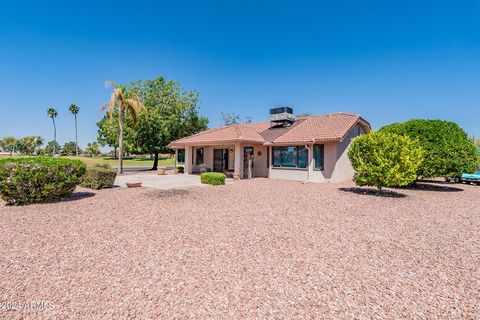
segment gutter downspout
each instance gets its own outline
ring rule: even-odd
[[[307,172],[307,180],[302,182],[302,184],[310,183],[311,182],[310,179],[310,161],[308,161]],[[310,154],[311,156],[310,151],[311,151],[309,147],[307,146],[309,145],[305,145],[306,150],[307,148],[308,154],[307,159],[310,159]],[[313,154],[312,157],[313,159]]]

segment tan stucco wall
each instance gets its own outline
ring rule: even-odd
[[[337,158],[334,170],[333,171],[330,180],[331,183],[337,183],[346,181],[352,179],[354,174],[354,170],[348,157],[348,150],[352,139],[359,135],[364,133],[360,126],[355,126],[344,139],[343,141],[337,144],[336,153],[336,158]]]
[[[329,181],[332,175],[335,168],[335,164],[337,159],[336,154],[337,142],[330,142],[328,143],[324,143],[324,171],[316,170],[312,170],[310,174],[310,181],[323,183]],[[312,155],[311,159],[313,162],[313,145],[311,145],[310,148]],[[313,169],[313,163],[312,166]]]
[[[287,180],[302,181],[306,181],[308,177],[308,170],[296,169],[287,169],[271,168],[270,173],[270,178],[277,179]]]
[[[260,146],[254,146],[254,176],[257,177],[268,177],[267,159],[267,148],[268,147],[259,145]],[[258,154],[260,151],[261,155],[259,156]]]

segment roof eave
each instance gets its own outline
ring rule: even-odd
[[[314,144],[318,143],[335,142],[340,142],[340,138],[336,137],[334,138],[329,138],[315,139],[300,141],[280,141],[268,142],[263,145],[272,146],[297,145]]]
[[[178,142],[169,144],[167,147],[171,149],[176,149],[188,146],[212,146],[219,145],[232,144],[241,143],[260,144],[264,144],[264,141],[247,139],[229,139],[227,140],[206,141],[184,142]]]

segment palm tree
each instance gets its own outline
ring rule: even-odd
[[[141,110],[146,111],[146,107],[141,103],[139,97],[133,92],[126,94],[124,89],[111,81],[107,81],[106,86],[113,86],[114,90],[111,96],[110,101],[104,104],[101,108],[102,111],[108,109],[110,120],[112,120],[114,111],[118,108],[119,136],[119,165],[117,170],[119,174],[123,174],[123,133],[125,112],[131,116],[134,126],[138,121]]]
[[[75,121],[75,133],[76,151],[76,155],[78,158],[78,139],[77,122],[77,115],[79,112],[79,107],[75,104],[71,104],[69,107],[69,111],[74,115]]]
[[[55,143],[53,149],[53,156],[55,156],[55,152],[56,136],[56,128],[55,119],[58,115],[58,111],[54,108],[49,108],[47,111],[47,116],[51,118],[53,122],[54,130],[54,141]]]
[[[8,137],[4,137],[1,141],[0,139],[0,147],[6,152],[10,152],[10,156],[12,156],[12,155],[15,150],[15,144],[17,140],[14,137],[10,136],[6,136]]]

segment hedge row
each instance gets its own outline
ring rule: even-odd
[[[3,200],[12,205],[20,205],[34,203],[48,202],[70,196],[86,170],[86,164],[78,160],[44,157],[25,157],[23,158],[6,158],[0,160],[0,194]]]
[[[108,165],[103,165],[98,164],[87,168],[85,175],[82,177],[80,185],[83,187],[98,190],[108,188],[112,188],[116,177],[116,172]]]

